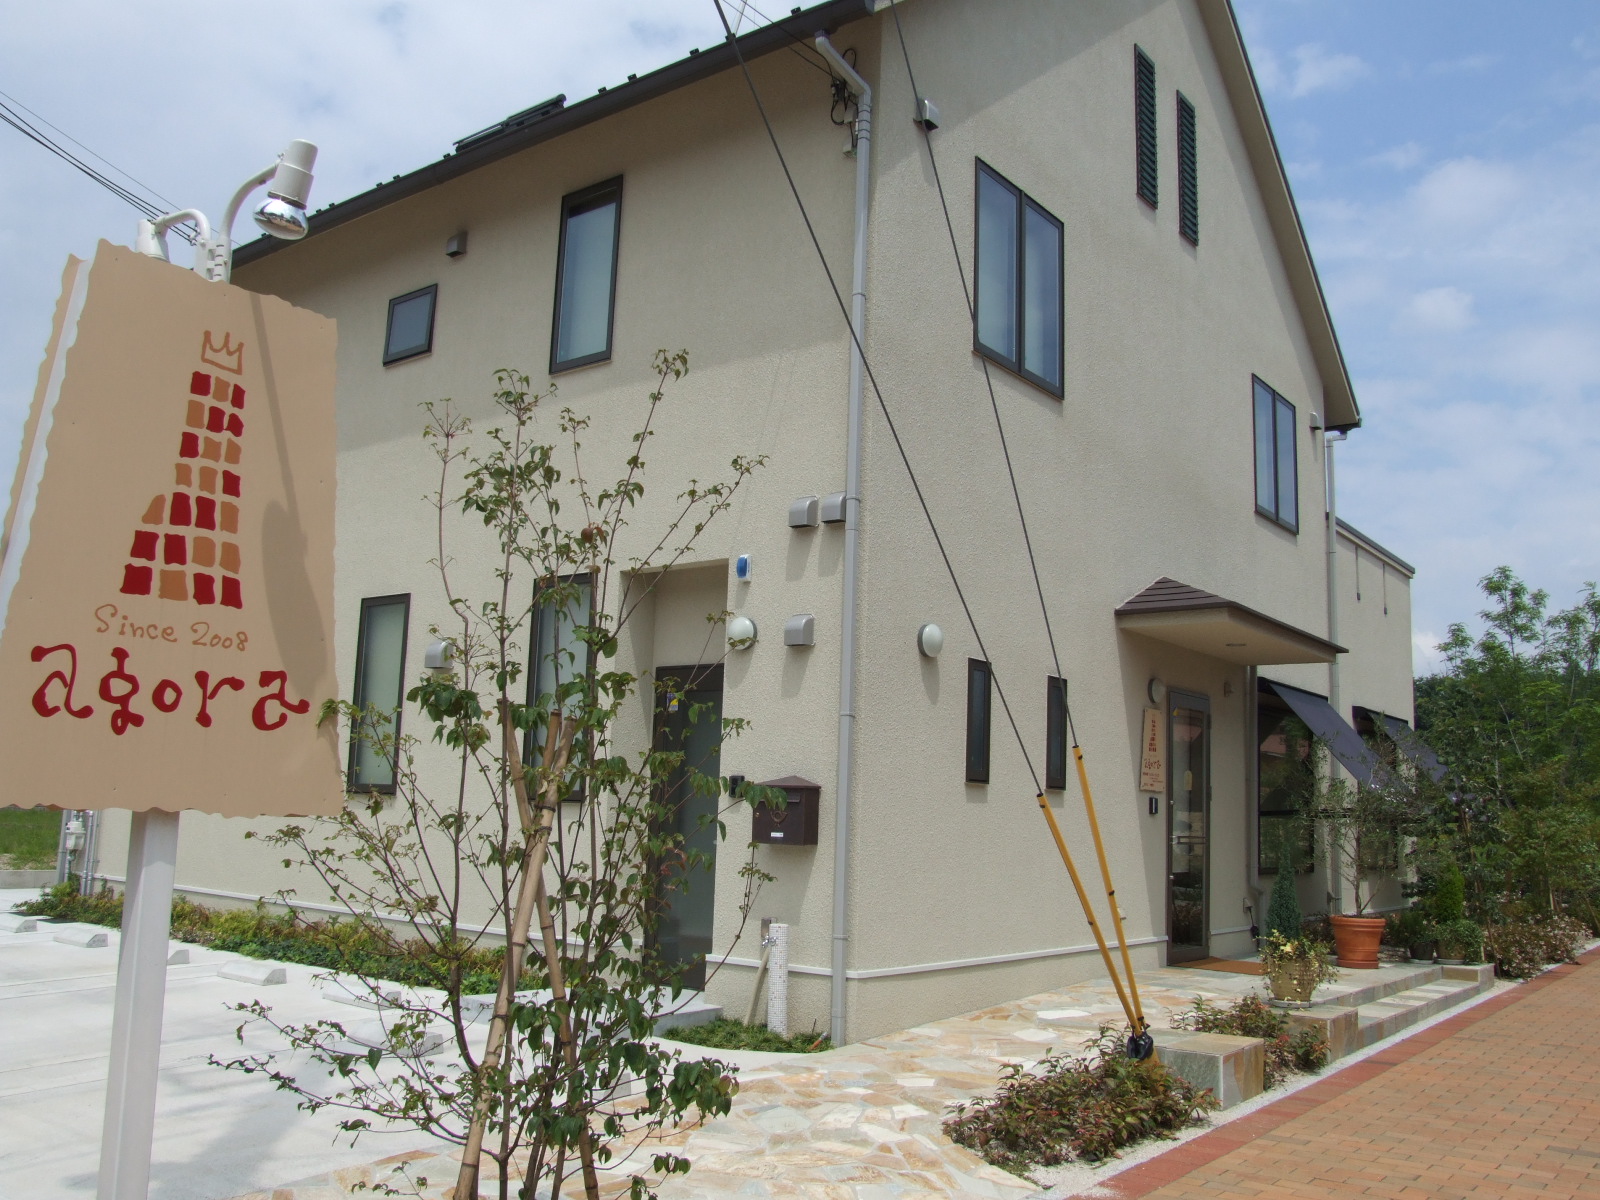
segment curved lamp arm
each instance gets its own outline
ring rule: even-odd
[[[194,222],[198,230],[196,270],[200,269],[204,248],[212,237],[208,220],[198,209],[187,209],[165,215],[154,221],[142,220],[138,222],[135,244],[135,251],[170,262],[170,256],[165,235],[171,227],[186,221]]]

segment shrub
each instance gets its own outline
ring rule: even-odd
[[[1328,1062],[1329,1046],[1325,1039],[1309,1028],[1290,1031],[1288,1015],[1271,1007],[1258,995],[1244,995],[1228,1007],[1217,1007],[1202,997],[1195,1000],[1192,1009],[1176,1018],[1176,1026],[1201,1032],[1258,1038],[1265,1041],[1264,1086],[1269,1089],[1278,1085],[1291,1073],[1310,1073],[1321,1069]]]
[[[1405,948],[1432,940],[1435,935],[1433,927],[1426,913],[1419,907],[1413,907],[1388,915],[1385,936],[1386,942],[1391,945]]]
[[[1525,979],[1537,974],[1548,964],[1573,960],[1586,940],[1587,928],[1578,921],[1563,916],[1530,919],[1505,923],[1489,927],[1483,936],[1485,956],[1495,963],[1497,974],[1508,978]]]
[[[673,1028],[660,1035],[671,1040],[710,1048],[739,1049],[783,1053],[810,1053],[831,1049],[830,1036],[814,1031],[787,1036],[772,1031],[762,1024],[750,1025],[733,1018],[719,1018],[706,1024]]]
[[[1293,858],[1286,837],[1278,855],[1276,878],[1273,885],[1268,906],[1265,933],[1269,938],[1276,933],[1286,939],[1293,939],[1301,933],[1302,917],[1296,890]]]
[[[1484,937],[1483,929],[1476,923],[1465,917],[1441,922],[1436,927],[1437,947],[1440,958],[1459,958],[1471,963],[1481,962]]]
[[[1441,928],[1439,936],[1443,936],[1442,926],[1459,921],[1465,918],[1465,881],[1459,866],[1452,860],[1446,860],[1439,872],[1429,906],[1434,920]]]
[[[1110,1026],[1102,1026],[1081,1055],[1058,1054],[1047,1057],[1031,1072],[1016,1064],[1005,1067],[999,1088],[991,1099],[956,1105],[942,1128],[953,1141],[974,1151],[991,1164],[1020,1175],[1033,1166],[1052,1166],[1076,1159],[1097,1161],[1114,1156],[1120,1148],[1149,1137],[1169,1138],[1218,1105],[1208,1089],[1199,1089],[1152,1058],[1137,1062],[1122,1054],[1123,1036]]]

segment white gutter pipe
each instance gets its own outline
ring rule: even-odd
[[[866,244],[870,209],[872,89],[822,33],[815,35],[815,46],[857,96],[858,111],[855,123],[856,184],[852,287],[850,317],[853,333],[849,385],[841,635],[835,827],[834,831],[833,904],[830,1004],[830,1035],[833,1046],[846,1045],[846,980],[848,928],[848,891],[855,713],[855,691],[861,451],[864,368]]]
[[[1335,468],[1335,446],[1348,438],[1348,432],[1342,432],[1324,434],[1325,469],[1326,479],[1328,640],[1336,645],[1339,641],[1337,511]],[[1330,875],[1329,886],[1330,912],[1343,912],[1342,880],[1342,868],[1337,847],[1330,846]],[[1343,720],[1340,664],[1336,652],[1330,662],[1328,670],[1329,704]],[[1336,779],[1340,773],[1337,761],[1330,755],[1330,775]]]

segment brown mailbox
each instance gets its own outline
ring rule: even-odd
[[[781,789],[787,794],[787,807],[780,812],[766,802],[755,806],[753,822],[753,841],[763,844],[813,846],[817,844],[821,785],[797,776],[787,776],[762,782],[757,786]]]

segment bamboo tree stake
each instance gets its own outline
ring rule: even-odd
[[[1104,847],[1081,748],[1074,739],[1073,751],[1081,790],[1096,851],[1129,988],[1132,996],[1134,1035],[1142,1035],[1148,1030],[1148,1023],[1144,1016],[1130,957],[1126,936]]]
[[[500,1069],[509,1020],[509,1012],[525,956],[536,891],[540,889],[555,805],[541,805],[536,820],[528,803],[525,775],[507,710],[501,713],[505,745],[517,800],[525,844],[518,894],[508,923],[506,956],[478,1076],[485,1081]],[[455,1194],[468,1200],[476,1200],[478,1188],[482,1147],[492,1097],[485,1090],[476,1101],[463,1152]],[[544,779],[564,775],[575,727],[568,721],[563,729],[560,714],[553,714],[541,761]]]

